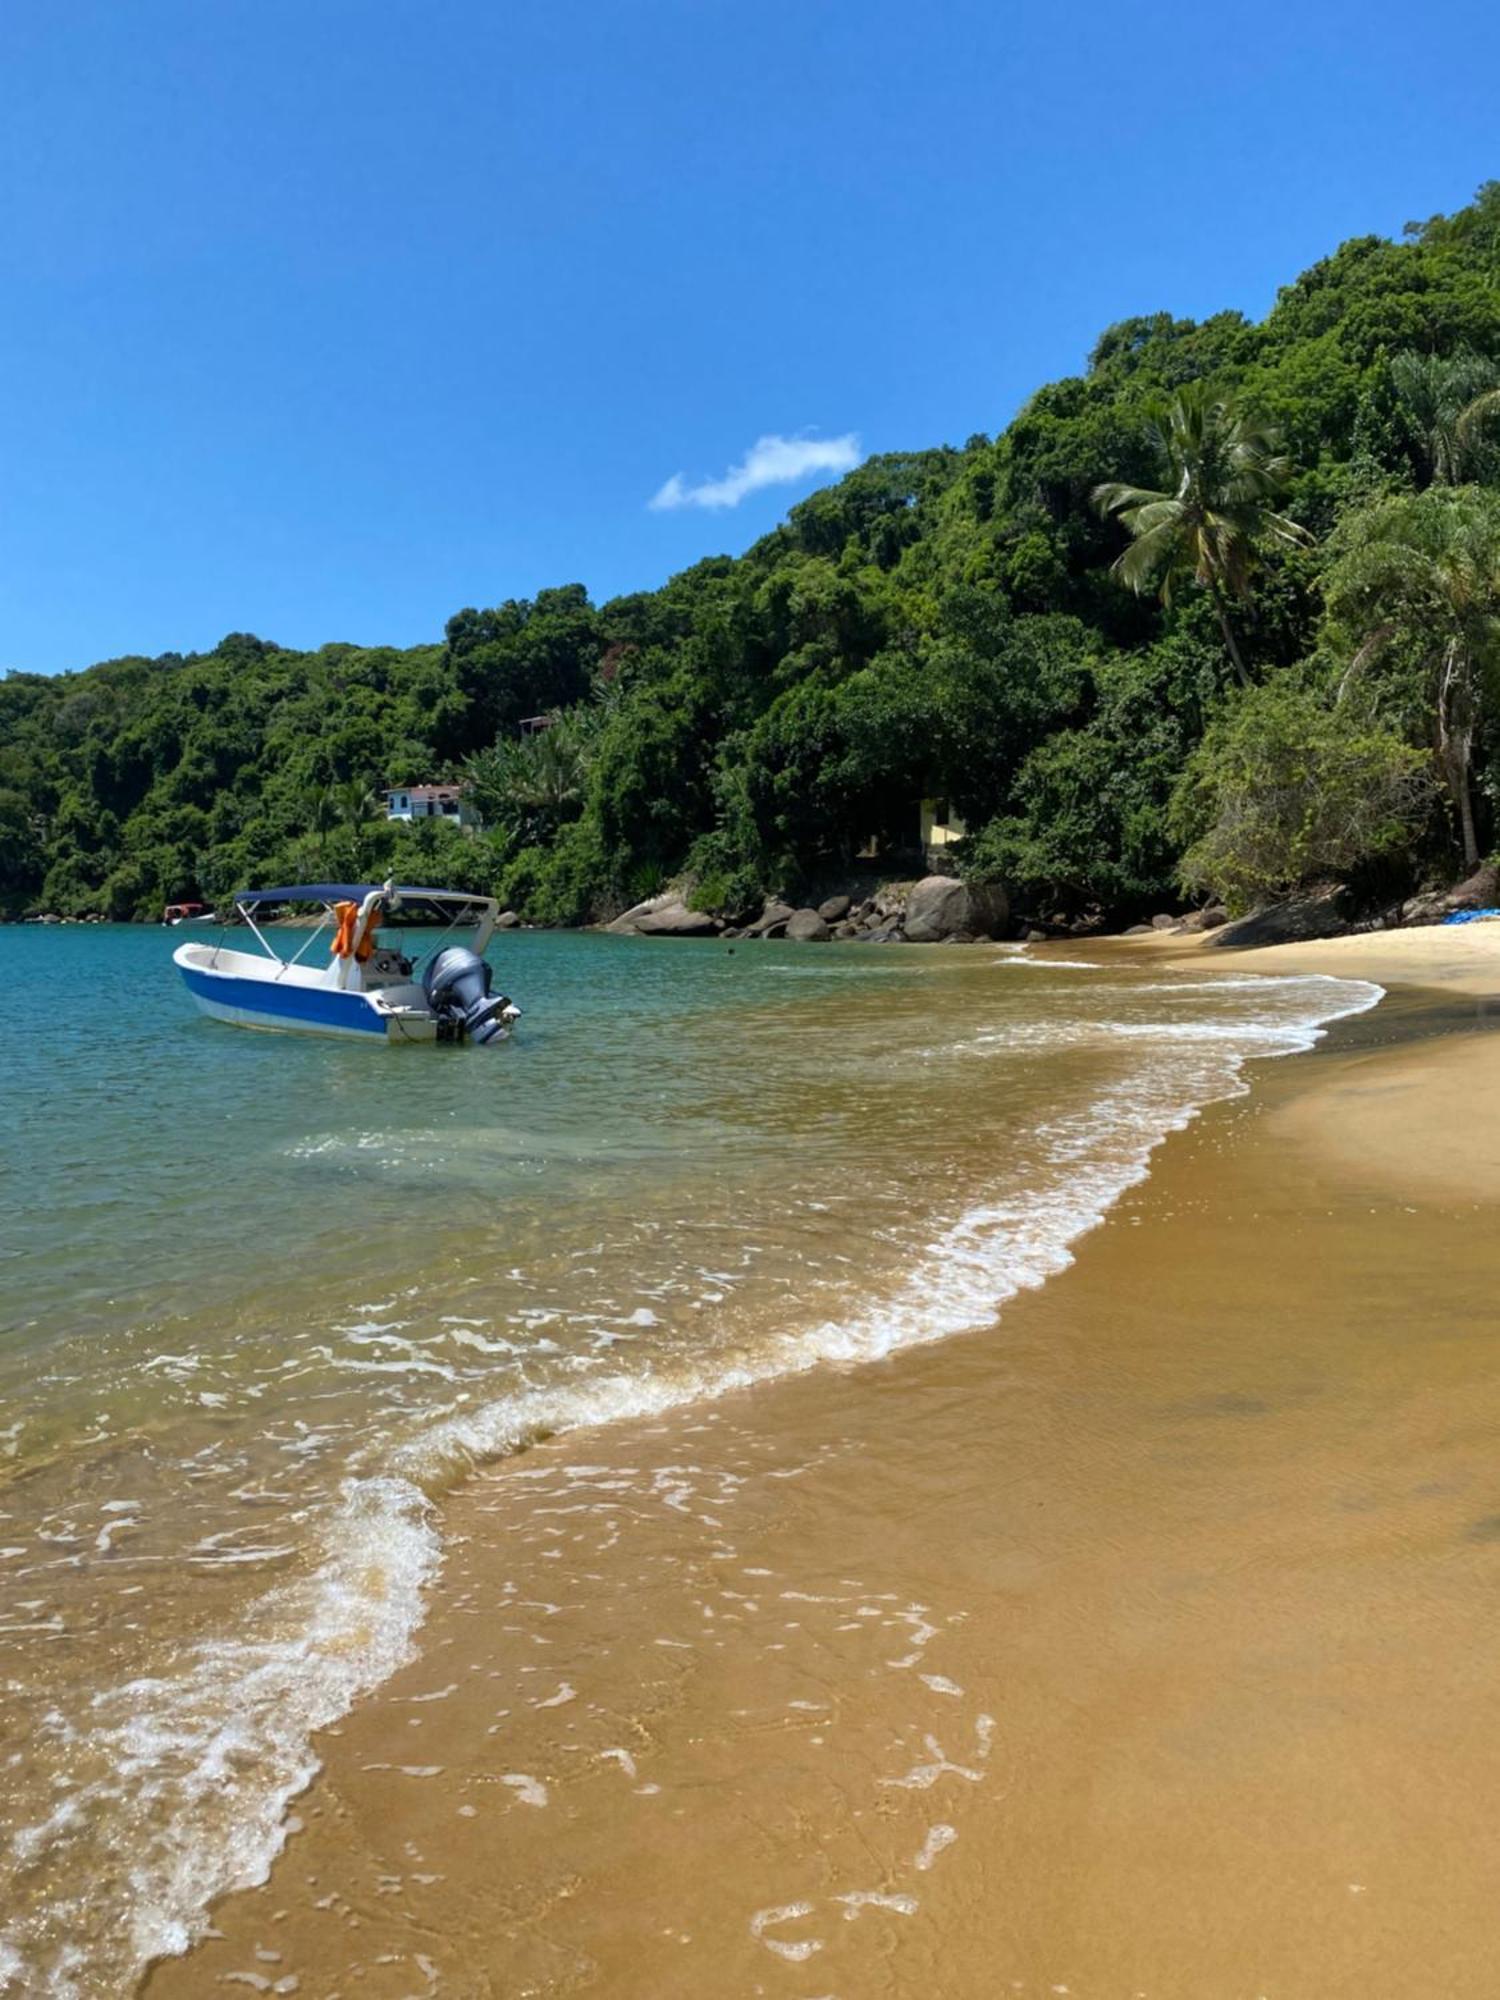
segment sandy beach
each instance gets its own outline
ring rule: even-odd
[[[1302,1056],[1251,1065],[1249,1091],[1171,1138],[1063,1274],[1006,1306],[996,1327],[855,1369],[826,1368],[653,1421],[570,1434],[484,1472],[445,1504],[446,1563],[416,1659],[319,1741],[323,1764],[267,1885],[221,1903],[212,1936],[147,1979],[152,2000],[244,1989],[306,1996],[767,1995],[792,2000],[1070,1995],[1080,2000],[1481,2000],[1500,1984],[1493,1916],[1500,1745],[1490,1652],[1500,1557],[1500,1366],[1494,1354],[1500,1087],[1500,926],[1471,926],[1233,955],[1178,938],[1106,945],[1100,958],[1153,953],[1218,974],[1321,970],[1380,981],[1389,998]]]

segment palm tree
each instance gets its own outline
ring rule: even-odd
[[[358,778],[350,778],[333,787],[335,804],[344,827],[357,834],[375,813],[378,806],[378,797],[368,784]]]
[[[329,841],[340,822],[340,810],[333,783],[326,782],[312,795],[307,812],[307,829],[318,858],[318,867],[326,872],[329,866]]]
[[[1466,868],[1479,864],[1471,775],[1474,747],[1484,707],[1500,681],[1500,496],[1484,488],[1432,488],[1420,494],[1392,498],[1341,523],[1338,539],[1344,546],[1324,581],[1329,637],[1349,659],[1340,696],[1365,675],[1383,674],[1386,702],[1405,709],[1408,729],[1428,736],[1437,769],[1456,812]]]
[[[1500,415],[1500,388],[1492,387],[1473,396],[1466,404],[1457,417],[1455,431],[1460,449],[1466,457],[1474,452],[1480,441],[1480,434],[1492,419]]]
[[[1266,543],[1306,547],[1313,540],[1306,530],[1269,504],[1289,483],[1293,468],[1272,433],[1241,412],[1229,398],[1199,383],[1182,388],[1152,422],[1151,433],[1168,480],[1161,490],[1108,481],[1094,489],[1092,500],[1099,513],[1119,519],[1133,537],[1112,568],[1138,594],[1155,585],[1163,603],[1170,603],[1176,586],[1187,577],[1209,593],[1229,657],[1242,684],[1250,680],[1229,617],[1230,600],[1247,598],[1256,561]]]
[[[1417,434],[1418,470],[1423,484],[1458,485],[1479,470],[1483,455],[1481,432],[1486,419],[1500,409],[1496,364],[1466,349],[1444,358],[1408,350],[1394,355],[1390,365],[1391,382],[1398,401]]]
[[[489,825],[509,830],[519,847],[548,840],[582,810],[590,762],[601,719],[601,710],[580,706],[557,717],[550,725],[524,738],[504,738],[468,759],[464,772],[476,804]]]

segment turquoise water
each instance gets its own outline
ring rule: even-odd
[[[152,1956],[187,1943],[214,1893],[259,1878],[283,1837],[286,1805],[316,1768],[310,1737],[420,1646],[423,1603],[440,1582],[444,1497],[471,1467],[561,1428],[619,1421],[830,1360],[857,1360],[989,1322],[1007,1297],[1063,1268],[1072,1243],[1144,1169],[1152,1146],[1203,1103],[1237,1089],[1245,1059],[1305,1046],[1321,1021],[1369,1004],[1375,989],[1329,980],[1196,979],[1041,958],[999,946],[948,952],[508,934],[491,946],[499,983],[526,1009],[516,1040],[499,1048],[394,1048],[238,1030],[197,1016],[169,961],[182,932],[93,927],[0,930],[12,1015],[0,1080],[0,1669],[10,1845],[0,1860],[0,1986],[52,1994],[118,1994]]]

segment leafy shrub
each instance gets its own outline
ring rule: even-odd
[[[1433,809],[1430,757],[1360,710],[1283,678],[1249,691],[1213,723],[1188,762],[1171,806],[1172,830],[1187,844],[1178,871],[1189,893],[1211,891],[1236,912],[1329,877],[1344,878],[1411,842]]]

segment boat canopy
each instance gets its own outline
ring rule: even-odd
[[[233,900],[238,906],[247,907],[295,902],[318,902],[329,904],[346,901],[359,904],[372,894],[381,894],[393,903],[420,902],[445,906],[464,905],[485,906],[493,900],[481,893],[417,886],[369,884],[315,883],[238,891]]]

